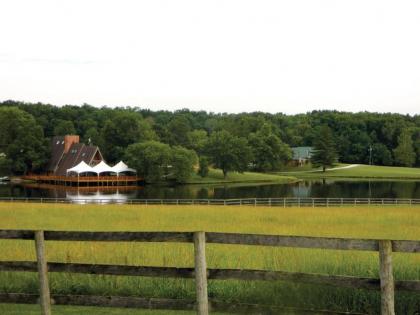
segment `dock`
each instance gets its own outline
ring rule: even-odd
[[[136,176],[68,176],[46,175],[27,175],[22,177],[22,179],[27,180],[35,181],[39,183],[68,186],[82,186],[87,187],[92,186],[97,187],[120,186],[136,186],[140,184],[144,183],[144,179],[140,177]]]

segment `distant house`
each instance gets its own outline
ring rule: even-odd
[[[313,152],[313,148],[311,147],[293,147],[291,148],[292,152],[292,163],[297,166],[302,166],[307,163],[309,162]]]
[[[46,169],[47,173],[54,175],[66,175],[66,171],[83,161],[90,166],[96,165],[104,160],[98,146],[87,145],[79,142],[79,135],[67,135],[65,136],[57,136],[53,137],[51,145],[51,156]]]

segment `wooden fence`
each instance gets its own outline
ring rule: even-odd
[[[293,197],[287,198],[252,198],[230,199],[129,199],[99,198],[95,196],[91,199],[82,196],[76,199],[60,198],[36,198],[14,197],[0,197],[0,202],[24,202],[47,203],[67,203],[86,204],[90,203],[107,204],[126,204],[149,205],[211,205],[240,206],[244,205],[253,206],[294,207],[315,207],[373,205],[381,205],[385,206],[394,205],[420,205],[420,199],[398,198],[297,198]]]
[[[0,262],[0,271],[26,271],[39,272],[40,295],[4,293],[0,293],[0,303],[40,303],[43,314],[51,314],[51,299],[55,304],[145,308],[154,309],[173,309],[196,310],[199,315],[208,314],[209,309],[244,313],[249,312],[278,310],[279,307],[244,304],[228,304],[221,302],[208,300],[207,287],[207,279],[263,280],[268,281],[277,280],[371,290],[381,290],[381,314],[394,314],[394,290],[415,291],[420,292],[420,280],[394,281],[392,267],[392,252],[420,253],[420,241],[397,240],[354,239],[271,235],[199,232],[75,232],[12,230],[0,230],[0,239],[12,239],[35,240],[37,262],[15,261]],[[379,251],[379,279],[338,275],[327,275],[278,271],[225,269],[208,269],[206,265],[205,243],[253,245],[340,250]],[[45,257],[45,241],[100,241],[125,242],[129,241],[142,242],[194,242],[195,268],[187,268],[85,264],[47,262]],[[196,301],[169,299],[149,299],[137,297],[119,297],[63,295],[50,295],[48,280],[48,272],[57,272],[154,277],[195,278],[196,288]],[[302,309],[299,313],[305,313]]]

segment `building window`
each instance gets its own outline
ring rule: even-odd
[[[60,142],[59,139],[56,143],[57,145],[61,143]]]
[[[64,142],[63,140],[61,144],[64,144]]]
[[[85,157],[86,153],[82,153],[82,157]]]
[[[72,155],[73,154],[77,153],[77,151],[78,150],[74,149],[72,150],[71,151]]]

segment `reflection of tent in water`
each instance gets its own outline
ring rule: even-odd
[[[136,192],[129,194],[123,194],[118,192],[109,194],[98,191],[93,193],[86,193],[84,194],[77,191],[66,191],[66,198],[71,201],[77,203],[126,203],[128,200],[136,197]]]

